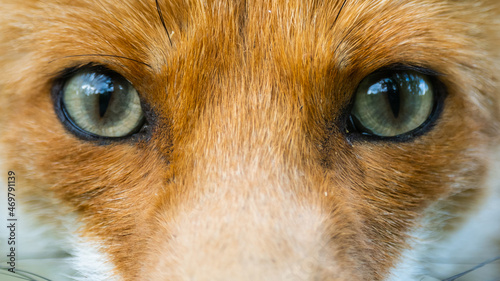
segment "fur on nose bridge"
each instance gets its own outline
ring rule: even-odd
[[[257,101],[252,98],[245,98],[234,101],[227,105],[208,106],[204,113],[196,122],[194,131],[187,141],[191,143],[191,147],[197,152],[191,155],[197,157],[201,155],[209,161],[225,160],[237,164],[247,165],[247,167],[267,165],[277,165],[281,158],[290,153],[303,153],[305,139],[305,134],[302,130],[303,122],[288,106],[269,101]]]
[[[232,154],[223,153],[221,156],[203,160],[211,163],[206,165],[201,164],[198,169],[194,170],[195,180],[190,188],[204,197],[215,199],[219,198],[232,198],[235,200],[242,200],[242,205],[247,205],[247,201],[258,205],[265,204],[274,197],[282,197],[279,199],[293,200],[294,193],[298,188],[306,185],[299,175],[301,173],[295,167],[285,164],[274,155],[259,154],[258,150],[254,151],[258,155]],[[269,158],[263,160],[261,157]]]
[[[184,210],[170,220],[159,218],[166,223],[168,231],[159,231],[155,240],[160,241],[158,251],[166,254],[156,255],[158,259],[154,263],[159,276],[181,272],[190,276],[190,280],[310,280],[319,272],[338,272],[327,241],[325,240],[324,217],[319,207],[301,201],[289,187],[293,184],[290,177],[264,171],[249,173],[238,169],[206,178],[199,178],[180,209]],[[168,276],[174,280],[182,276]]]

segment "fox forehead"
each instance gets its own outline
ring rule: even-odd
[[[142,277],[180,279],[182,274],[199,279],[221,276],[215,269],[226,269],[227,278],[258,268],[264,269],[247,279],[291,280],[316,277],[322,280],[381,279],[397,261],[403,250],[407,248],[408,232],[416,225],[428,206],[439,200],[448,199],[440,208],[450,212],[459,212],[457,206],[469,205],[460,212],[469,212],[484,194],[481,186],[488,164],[487,148],[497,139],[498,106],[496,84],[497,60],[492,59],[497,40],[492,38],[496,18],[491,9],[466,1],[178,1],[142,1],[2,1],[2,10],[9,11],[0,22],[0,28],[5,29],[0,59],[6,74],[0,79],[6,132],[1,138],[13,167],[26,175],[26,196],[50,209],[40,198],[55,197],[80,217],[83,236],[100,243],[117,271],[126,281]],[[415,140],[400,143],[349,141],[340,122],[360,81],[375,70],[395,65],[422,67],[438,73],[447,90],[445,109],[433,130]],[[56,118],[50,96],[52,84],[62,70],[91,63],[103,65],[121,74],[134,85],[151,111],[151,134],[145,139],[101,145],[80,141],[65,130]],[[23,118],[14,118],[19,113],[6,107],[22,108]],[[291,272],[280,270],[291,264]]]
[[[208,105],[231,97],[231,93],[252,90],[262,87],[283,93],[313,114],[334,116],[349,102],[356,87],[363,78],[377,69],[397,64],[403,64],[428,68],[453,79],[461,69],[456,64],[469,66],[475,77],[483,75],[484,68],[474,71],[471,62],[487,64],[488,57],[480,51],[494,49],[497,41],[491,39],[495,24],[488,23],[493,12],[480,6],[477,13],[470,13],[470,2],[423,1],[272,1],[268,2],[224,1],[170,1],[160,2],[161,18],[153,1],[135,1],[95,3],[91,1],[60,1],[53,3],[30,1],[30,5],[8,4],[5,9],[25,11],[30,6],[29,14],[40,24],[35,31],[28,23],[23,31],[30,35],[19,38],[23,43],[18,48],[28,47],[30,42],[37,45],[37,55],[52,63],[43,65],[43,72],[52,77],[63,69],[87,62],[101,63],[117,70],[133,83],[150,104],[167,105],[159,110],[169,110],[169,104],[186,104],[177,110],[180,121],[192,116],[182,109],[191,110],[196,117]],[[464,96],[481,107],[487,107],[489,97],[469,93]],[[491,95],[489,91],[480,90],[482,95]],[[57,17],[46,17],[48,11]],[[23,17],[14,12],[13,17]]]

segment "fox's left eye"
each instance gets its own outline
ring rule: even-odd
[[[60,93],[60,107],[64,120],[78,132],[91,137],[99,137],[114,138],[128,136],[138,131],[144,123],[144,117],[139,97],[137,92],[130,82],[117,73],[101,68],[84,68],[74,73],[66,79]]]
[[[388,71],[378,72],[368,76],[359,84],[351,113],[351,120],[355,129],[362,134],[383,137],[394,137],[417,131],[425,127],[429,122],[435,110],[437,101],[436,92],[432,78],[427,75],[411,70],[406,70],[402,71]]]

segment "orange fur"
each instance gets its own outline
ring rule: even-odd
[[[0,44],[0,138],[5,167],[18,173],[23,187],[18,190],[24,206],[33,206],[55,216],[39,218],[42,224],[53,223],[67,212],[74,214],[82,226],[79,233],[92,241],[102,241],[118,276],[128,280],[383,280],[397,264],[403,251],[409,247],[410,231],[419,225],[419,220],[434,203],[459,217],[439,226],[445,235],[461,225],[462,215],[472,213],[484,197],[491,152],[499,142],[500,101],[498,88],[500,75],[498,4],[494,1],[397,0],[347,1],[341,11],[343,1],[185,1],[171,0],[159,1],[172,44],[161,23],[153,1],[81,0],[41,1],[0,0]],[[448,93],[442,115],[434,128],[426,134],[406,142],[348,141],[336,122],[362,79],[374,71],[396,63],[424,67],[438,71]],[[64,129],[54,112],[50,91],[58,74],[67,68],[92,62],[104,65],[129,79],[155,114],[151,138],[100,145],[80,140]]]

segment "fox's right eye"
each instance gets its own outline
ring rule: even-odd
[[[103,138],[117,138],[131,135],[139,131],[144,123],[144,117],[139,96],[135,88],[127,80],[117,73],[101,67],[97,68],[94,67],[90,68],[83,68],[73,73],[65,79],[57,98],[57,102],[59,102],[60,117],[66,119],[62,121],[77,131],[91,137]]]

